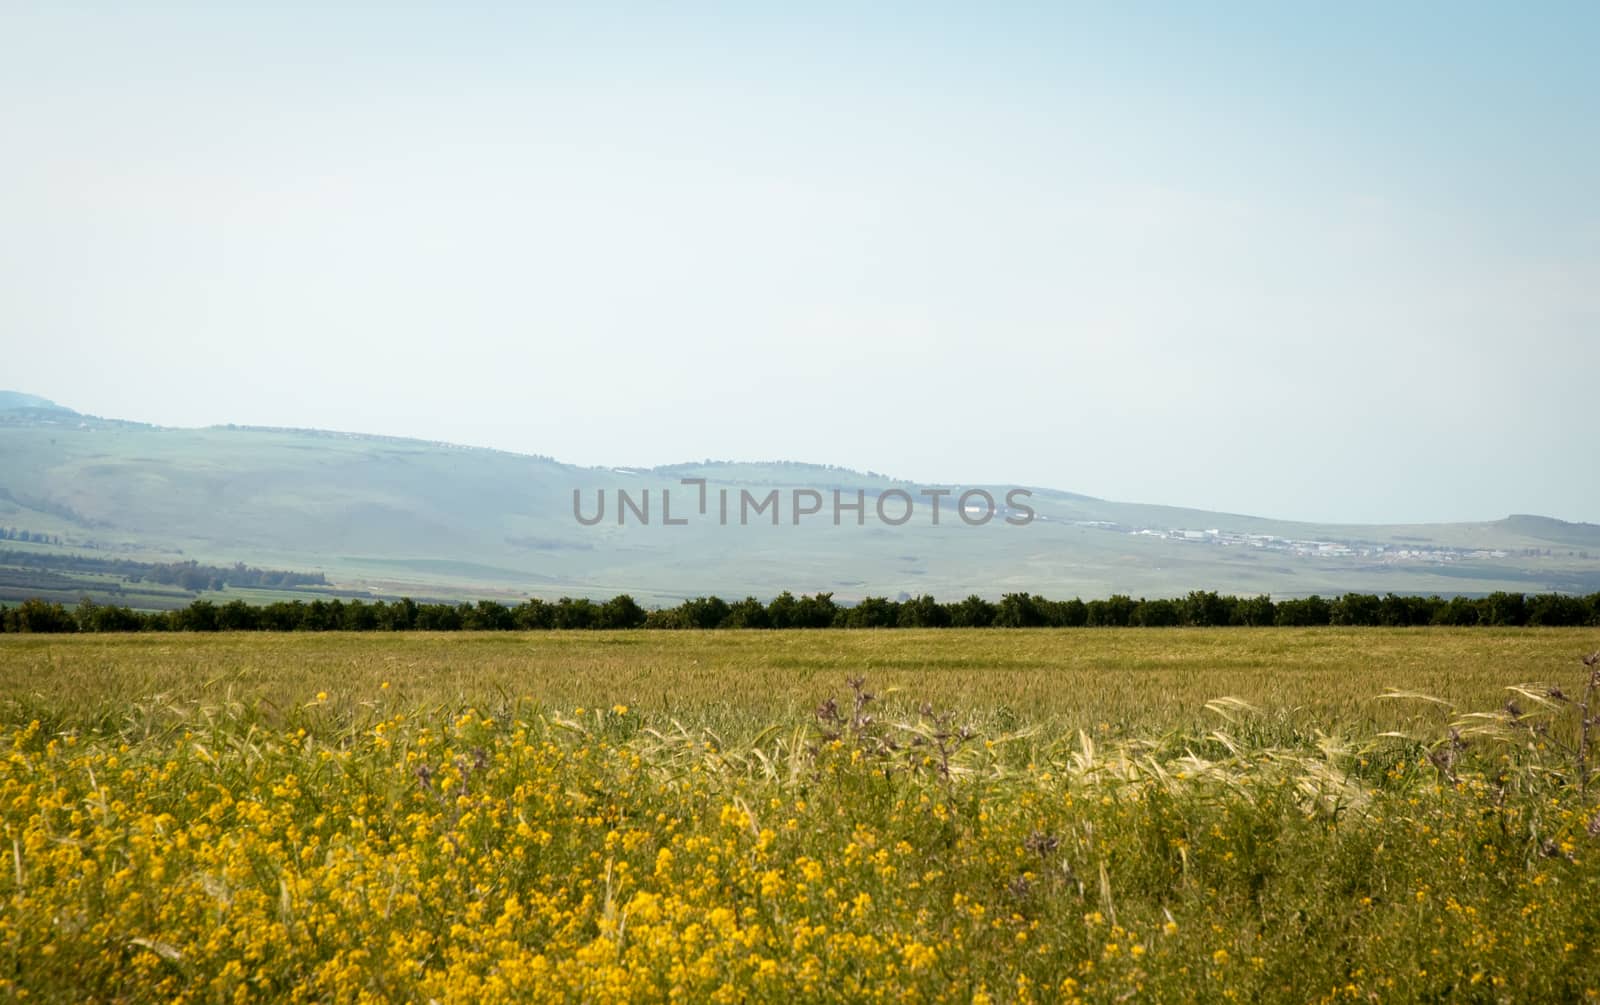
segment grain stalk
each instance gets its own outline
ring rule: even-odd
[[[1600,685],[1600,651],[1596,651],[1583,658],[1583,662],[1589,672],[1582,699],[1578,703],[1580,718],[1580,727],[1576,758],[1576,766],[1579,779],[1580,791],[1586,790],[1590,772],[1588,761],[1591,729],[1595,722],[1595,717],[1591,715],[1591,707],[1596,690]]]

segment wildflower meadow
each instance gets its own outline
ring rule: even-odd
[[[220,640],[214,650],[85,642],[0,648],[7,684],[0,762],[0,995],[26,1001],[588,1002],[1569,1001],[1600,997],[1600,811],[1587,711],[1600,670],[1578,631],[1504,636],[1502,661],[1460,652],[1462,697],[1423,692],[1352,654],[1346,717],[1224,693],[1150,695],[1166,722],[1140,716],[1138,699],[1063,695],[1059,707],[1011,705],[1023,658],[994,646],[1111,654],[1127,639],[1090,633],[968,633],[943,656],[993,660],[999,684],[989,702],[959,703],[937,673],[897,663],[915,641],[871,651],[883,667],[815,668],[813,701],[775,703],[726,666],[700,717],[666,695],[696,679],[693,647],[641,653],[626,636],[522,642],[539,653],[497,650],[494,680],[452,678],[426,637],[365,641],[320,663],[295,639],[250,654],[257,638]],[[1114,658],[1161,665],[1244,660],[1254,646],[1291,646],[1282,693],[1297,697],[1295,658],[1358,644],[1334,631],[1275,641],[1223,631],[1174,635],[1168,649]],[[781,662],[787,645],[829,647],[779,634],[733,651]],[[582,680],[540,675],[545,664],[585,667],[597,703],[568,700]],[[1416,655],[1450,634],[1393,634],[1379,650]],[[605,670],[642,661],[626,701]],[[1546,672],[1488,683],[1526,659]],[[1094,678],[1082,667],[1060,673],[1078,690]]]

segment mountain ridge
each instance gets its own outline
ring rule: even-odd
[[[319,427],[221,423],[198,426],[170,426],[82,413],[39,396],[12,390],[0,390],[0,412],[36,409],[63,413],[83,420],[169,431],[223,430],[352,439],[401,444],[417,444],[455,450],[476,451],[537,460],[580,471],[610,471],[664,475],[690,475],[704,468],[780,468],[844,474],[899,484],[932,487],[951,485],[995,484],[955,480],[922,481],[830,463],[784,459],[753,460],[737,459],[687,460],[654,465],[587,465],[559,460],[552,455],[429,438],[351,430],[324,429]],[[1100,503],[1143,506],[1195,513],[1210,513],[1231,518],[1329,526],[1394,526],[1402,524],[1337,521],[1304,521],[1237,511],[1211,510],[1189,504],[1134,502],[1041,485],[1028,485],[1023,487],[1064,497]],[[1418,526],[1488,524],[1516,521],[1541,521],[1564,527],[1586,528],[1600,534],[1600,524],[1568,520],[1542,514],[1513,513],[1499,518],[1459,521],[1432,521],[1404,524]]]
[[[948,498],[942,526],[928,523],[926,507],[904,526],[891,526],[873,513],[879,501],[937,486],[984,488],[1001,497],[1005,487],[917,482],[839,466],[804,462],[687,461],[645,468],[581,466],[534,454],[380,434],[258,426],[165,427],[83,415],[30,395],[5,391],[0,409],[0,527],[15,526],[62,542],[61,548],[316,570],[354,588],[433,595],[608,595],[622,591],[665,600],[702,593],[768,595],[786,590],[865,595],[1037,592],[1055,596],[1174,595],[1196,588],[1290,596],[1319,592],[1487,592],[1497,589],[1588,591],[1600,588],[1600,526],[1523,513],[1485,521],[1424,524],[1318,524],[1155,504],[1127,503],[1039,486],[1028,500],[1037,517],[1029,526],[964,526]],[[868,500],[860,523],[790,513],[804,489]],[[715,518],[722,491],[734,501],[778,497],[777,509],[725,523]],[[619,490],[653,502],[655,521],[618,520]],[[591,507],[608,496],[613,508],[593,527],[574,519],[574,491]],[[682,478],[706,478],[710,514],[694,513],[697,491]],[[660,522],[670,493],[675,525]]]

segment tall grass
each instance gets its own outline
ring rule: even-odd
[[[0,637],[0,695],[62,724],[119,715],[129,704],[162,694],[177,704],[236,700],[261,707],[265,716],[328,690],[336,704],[365,700],[387,681],[390,694],[414,706],[462,706],[504,696],[561,707],[626,705],[652,715],[712,726],[732,739],[745,739],[768,724],[808,715],[820,695],[856,674],[868,674],[887,705],[925,701],[962,710],[998,728],[1027,723],[1061,734],[1099,726],[1139,733],[1208,726],[1207,702],[1224,694],[1238,697],[1304,729],[1357,726],[1373,732],[1429,721],[1426,708],[1379,699],[1390,688],[1425,692],[1466,708],[1498,708],[1506,682],[1534,680],[1596,646],[1596,632],[1579,629],[1386,629],[1068,630],[1011,631],[701,632],[442,633],[387,636],[252,633],[229,635]]]
[[[1036,654],[998,653],[988,701],[961,701],[973,684],[905,664],[907,649],[872,650],[883,665],[838,674],[834,654],[773,644],[767,659],[818,662],[806,700],[751,692],[787,672],[752,662],[746,679],[730,666],[763,650],[644,650],[620,636],[610,646],[544,654],[519,678],[515,653],[483,649],[490,663],[449,671],[427,638],[338,656],[322,670],[299,639],[262,650],[221,639],[219,650],[6,649],[8,674],[34,664],[31,686],[7,690],[0,784],[0,989],[28,1000],[581,1001],[1569,1001],[1600,996],[1600,826],[1580,705],[1595,674],[1572,655],[1578,635],[1548,638],[1570,655],[1531,667],[1511,658],[1499,685],[1469,665],[1444,697],[1348,655],[1343,678],[1316,672],[1327,640],[1313,632],[1281,669],[1286,689],[1339,678],[1343,688],[1295,710],[1230,687],[1198,700],[1192,683],[1142,709],[1115,689],[1029,708],[1030,675],[1065,673],[1087,688],[1084,659],[1025,670],[1077,637],[1035,636]],[[1194,636],[1187,651],[1125,653],[1124,669],[1178,680],[1203,657],[1243,666],[1267,655]],[[690,701],[627,704],[616,687],[695,688],[695,651],[721,668],[719,697],[699,715]],[[1448,651],[1456,639],[1396,634],[1383,653]],[[587,677],[542,676],[561,659],[588,664]],[[599,700],[565,701],[587,679]],[[648,665],[618,685],[627,666],[630,653]],[[983,657],[935,650],[929,662]],[[1346,716],[1311,714],[1344,703]]]

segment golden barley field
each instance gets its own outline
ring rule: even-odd
[[[1595,672],[1580,661],[1600,640],[1585,630],[1092,630],[1037,631],[27,636],[0,638],[0,994],[26,1001],[588,1002],[997,1001],[1571,1001],[1600,996],[1600,794],[1583,719]]]

